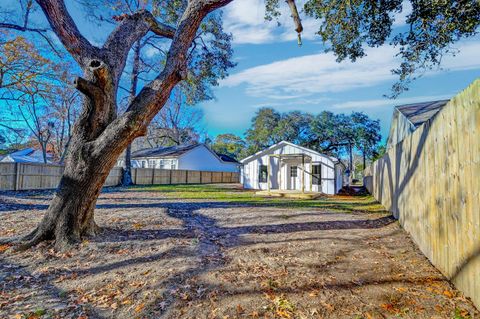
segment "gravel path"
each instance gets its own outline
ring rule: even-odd
[[[67,253],[57,253],[46,243],[28,251],[14,254],[0,245],[0,318],[137,318],[449,318],[475,318],[480,316],[469,300],[463,297],[423,256],[394,219],[383,213],[366,213],[361,210],[346,213],[316,209],[244,204],[198,199],[177,199],[158,192],[132,189],[110,189],[100,196],[95,219],[105,230],[100,236],[83,242],[77,249]],[[50,192],[33,192],[20,194],[6,193],[0,195],[0,237],[21,234],[39,222],[51,196]],[[329,199],[336,202],[350,200],[344,197]]]

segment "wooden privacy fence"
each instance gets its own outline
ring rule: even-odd
[[[27,190],[50,189],[56,188],[60,180],[63,170],[63,165],[32,163],[0,163],[0,190]],[[170,170],[142,168],[132,168],[132,179],[134,184],[196,184],[219,183],[239,183],[239,174],[235,172],[222,172],[179,170]],[[122,171],[122,167],[114,167],[108,176],[104,186],[116,186],[121,183]]]
[[[365,184],[368,189],[399,221],[432,263],[480,308],[480,179],[479,175],[480,171],[480,80],[477,80],[464,91],[451,100],[433,119],[427,122],[401,142],[389,149],[385,156],[372,164],[365,172]]]
[[[166,185],[173,184],[197,184],[220,183],[239,183],[239,173],[235,172],[221,172],[205,171],[183,170],[170,170],[146,168],[134,168],[132,171],[132,180],[134,184],[142,185],[153,184],[162,184]]]

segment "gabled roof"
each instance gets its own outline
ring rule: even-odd
[[[235,159],[229,156],[224,154],[216,153],[217,155],[222,161],[227,162],[235,163],[239,164],[239,162]]]
[[[410,121],[416,128],[435,116],[450,100],[440,100],[438,101],[434,101],[397,106],[396,109]]]
[[[20,163],[44,163],[43,155],[42,151],[34,148],[27,148],[19,150],[10,153],[1,158],[1,162]],[[51,163],[52,155],[47,152],[47,163]]]
[[[132,153],[132,159],[139,158],[176,158],[194,149],[194,148],[203,146],[216,158],[221,162],[228,163],[240,163],[232,158],[226,155],[222,154],[218,154],[205,144],[201,143],[196,144],[186,145],[179,145],[167,147],[161,147],[145,149],[139,150]]]
[[[297,145],[287,141],[282,141],[280,142],[275,144],[267,148],[247,157],[239,161],[243,164],[247,162],[248,162],[254,158],[262,155],[267,154],[272,150],[280,146],[284,145],[288,145],[302,150],[306,152],[310,152],[320,156],[326,157],[333,161],[334,162],[338,162],[338,159],[335,158],[318,152],[311,149],[309,149],[305,147]]]
[[[190,145],[179,145],[167,147],[161,147],[144,149],[132,152],[132,158],[151,157],[176,157],[180,156],[189,151],[203,144],[192,144]]]
[[[14,151],[8,154],[8,155],[15,156],[28,156],[35,152],[35,149],[33,148],[25,148],[20,150]]]

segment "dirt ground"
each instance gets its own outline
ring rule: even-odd
[[[103,193],[97,204],[96,221],[104,230],[102,235],[85,241],[75,250],[64,253],[54,252],[47,243],[22,253],[13,253],[5,246],[0,246],[0,318],[299,318],[476,318],[480,316],[469,300],[463,297],[423,256],[397,222],[384,212],[370,212],[363,209],[372,203],[370,197],[355,199],[354,209],[347,210],[306,207],[292,207],[281,202],[230,202],[201,198],[176,197],[167,192],[137,188],[110,188]],[[0,238],[25,233],[38,222],[47,207],[52,192],[0,193]],[[339,196],[321,199],[325,205],[340,206],[354,199]]]

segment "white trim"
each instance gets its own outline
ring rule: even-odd
[[[210,153],[214,155],[214,157],[222,163],[227,164],[237,165],[239,166],[243,164],[240,162],[235,163],[235,162],[224,161],[207,145],[203,143],[198,143],[193,147],[183,153],[179,155],[172,155],[160,156],[158,155],[148,156],[132,157],[132,160],[153,159],[178,159],[192,151],[201,146],[205,147]]]
[[[276,148],[276,147],[284,145],[288,145],[293,147],[298,148],[304,151],[313,153],[314,154],[320,156],[325,157],[333,161],[334,163],[339,162],[336,158],[328,156],[302,146],[297,145],[293,143],[286,141],[281,141],[267,148],[247,157],[241,160],[240,161],[241,164],[245,164],[249,162],[255,158],[265,154],[268,154],[268,150],[269,151]]]

